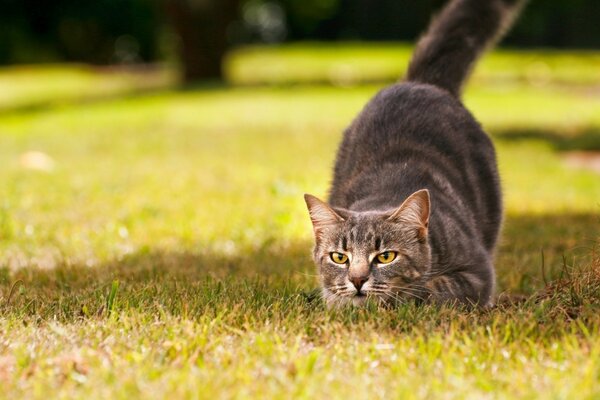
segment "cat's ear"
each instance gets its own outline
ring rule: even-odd
[[[313,225],[313,229],[316,237],[319,238],[322,233],[322,231],[328,227],[332,226],[344,221],[344,219],[338,214],[326,203],[316,197],[309,194],[305,194],[304,197],[310,216]]]
[[[402,204],[388,219],[392,221],[406,223],[414,225],[418,227],[418,232],[419,238],[423,238],[427,235],[430,213],[430,197],[428,189],[422,189],[409,196]]]

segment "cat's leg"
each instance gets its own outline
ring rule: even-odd
[[[433,277],[427,282],[426,286],[429,290],[429,297],[430,301],[440,304],[445,303],[455,302],[482,307],[492,306],[492,297],[494,285],[494,279],[491,265],[487,267],[474,272],[460,271],[449,272],[445,274]]]

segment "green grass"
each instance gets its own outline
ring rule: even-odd
[[[112,67],[96,68],[75,64],[70,65],[13,66],[0,69],[0,112],[13,110],[32,111],[49,106],[58,106],[85,101],[101,100],[112,96],[137,93],[166,87],[174,83],[175,74],[171,69],[161,66],[139,67]]]
[[[372,81],[380,81],[389,82],[397,80],[406,70],[412,49],[409,45],[394,43],[342,43],[338,44],[302,43],[280,47],[246,47],[232,53],[228,58],[227,69],[230,80],[245,84],[278,84],[326,82],[341,86],[347,86]],[[600,84],[600,56],[599,52],[579,51],[559,51],[542,49],[533,51],[498,50],[484,59],[478,67],[472,81],[478,83],[499,82],[503,84],[512,82],[543,86],[558,84],[580,87]]]
[[[524,294],[526,300],[483,311],[407,306],[392,310],[381,309],[328,311],[314,294],[318,283],[310,259],[312,241],[310,225],[301,194],[325,195],[340,133],[369,97],[406,65],[408,47],[349,45],[338,53],[317,44],[241,50],[230,56],[230,86],[206,86],[184,91],[172,86],[172,71],[157,70],[152,93],[137,75],[88,71],[63,66],[0,70],[0,86],[12,81],[0,104],[0,369],[0,398],[187,398],[323,398],[438,398],[516,397],[521,398],[597,398],[600,394],[600,262],[597,248],[600,231],[600,176],[592,171],[569,168],[563,161],[563,150],[600,150],[598,53],[502,52],[485,59],[464,99],[496,141],[508,215],[497,257],[498,293]],[[341,82],[326,74],[339,58],[372,75]],[[542,82],[527,78],[524,65],[531,59],[546,62],[550,71]],[[42,78],[60,74],[61,86]],[[276,64],[287,66],[278,75],[269,70]],[[36,161],[34,150],[51,158]],[[12,79],[21,73],[25,84]]]

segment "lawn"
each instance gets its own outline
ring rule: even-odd
[[[411,50],[407,46],[347,44],[339,47],[305,43],[278,48],[245,48],[232,53],[228,60],[229,85],[175,86],[173,70],[166,66],[141,71],[101,70],[69,65],[0,68],[0,398],[346,398],[599,398],[600,383],[600,174],[585,165],[568,163],[568,155],[595,157],[600,150],[600,52],[506,51],[493,52],[476,71],[464,101],[491,134],[497,146],[506,204],[506,221],[496,264],[499,298],[523,298],[483,312],[409,305],[392,310],[327,310],[314,294],[318,284],[310,257],[312,234],[302,195],[306,192],[325,197],[335,151],[342,131],[371,95],[404,70]]]

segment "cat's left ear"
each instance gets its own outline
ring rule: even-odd
[[[422,189],[409,196],[402,204],[388,219],[391,221],[411,224],[418,227],[418,234],[421,239],[427,236],[430,213],[430,197],[428,189]]]
[[[313,226],[316,239],[320,238],[322,231],[345,220],[338,214],[326,203],[316,197],[309,194],[305,194],[304,197],[310,216]]]

